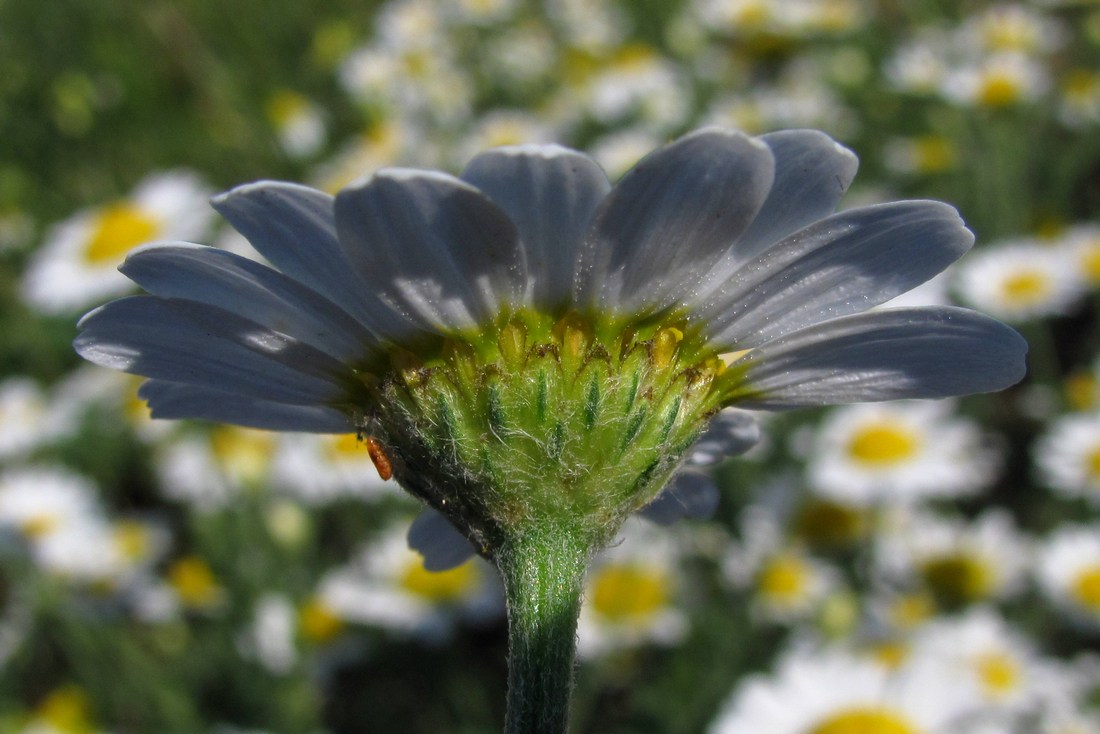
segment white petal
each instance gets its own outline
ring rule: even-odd
[[[842,146],[823,133],[815,130],[784,130],[760,136],[772,151],[775,161],[774,182],[768,196],[752,224],[739,239],[732,253],[737,261],[742,262],[755,256],[772,244],[801,228],[833,213],[856,174],[859,159],[850,150]]]
[[[938,308],[881,310],[833,320],[787,335],[753,350],[729,368],[745,371],[742,387],[727,396],[733,404],[743,408],[772,410],[808,406],[912,398],[937,398],[1000,390],[1013,384],[1025,376],[1027,343],[1013,329],[987,316],[966,309],[943,307]]]
[[[845,211],[811,225],[769,248],[751,262],[745,264],[693,314],[716,344],[729,349],[748,349],[814,323],[867,310],[927,281],[965,253],[974,240],[953,207],[933,201],[907,201],[879,205]]]
[[[153,419],[197,419],[267,430],[316,433],[333,433],[340,434],[353,432],[355,428],[347,414],[329,407],[312,405],[289,405],[203,387],[160,380],[148,380],[140,387],[138,395],[148,403]]]
[[[552,309],[564,305],[572,295],[574,264],[593,213],[610,189],[607,177],[596,163],[581,153],[556,145],[529,145],[499,148],[482,153],[471,160],[462,175],[463,179],[474,185],[505,211],[517,227],[520,241],[526,253],[528,277],[534,289],[528,294],[536,307]]]
[[[709,519],[717,508],[720,497],[720,493],[714,483],[706,474],[692,471],[682,471],[676,475],[667,487],[649,504],[638,512],[641,516],[659,525],[669,525],[683,518],[698,519]]]
[[[732,131],[705,129],[686,136],[650,154],[623,177],[597,210],[577,266],[575,293],[579,304],[624,313],[664,308],[684,299],[723,255],[726,249],[752,223],[772,184],[774,163],[770,149],[763,143]]]
[[[746,452],[760,441],[761,434],[760,427],[751,414],[746,411],[733,408],[728,408],[721,411],[710,422],[701,437],[692,445],[687,454],[686,464],[690,466],[707,466]]]
[[[82,331],[73,342],[76,351],[91,362],[127,372],[174,382],[198,385],[270,401],[304,405],[326,404],[347,398],[344,385],[354,378],[343,365],[316,349],[223,310],[190,301],[169,300],[150,296],[136,296],[116,300],[87,314],[78,325]]]
[[[333,196],[302,185],[272,181],[262,181],[237,187],[213,199],[212,204],[252,245],[263,256],[283,273],[332,300],[376,333],[407,332],[413,326],[380,300],[372,288],[362,281],[350,266],[337,238],[334,213]]]
[[[402,169],[382,169],[360,184],[343,190],[336,198],[337,230],[348,259],[363,279],[376,286],[385,299],[410,318],[435,329],[461,330],[490,322],[503,307],[522,303],[526,287],[526,268],[516,229],[505,213],[475,188],[454,177],[437,172]]]
[[[407,541],[409,548],[421,554],[424,566],[427,570],[435,572],[444,571],[460,566],[475,555],[475,550],[471,544],[443,515],[432,509],[426,509],[414,519],[408,530]]]
[[[190,244],[166,244],[142,247],[128,256],[120,270],[150,293],[160,297],[192,300],[224,309],[270,329],[289,335],[347,363],[360,362],[377,344],[377,340],[355,320],[331,302],[300,283],[259,263],[220,249]]]

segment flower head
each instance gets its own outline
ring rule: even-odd
[[[832,213],[856,170],[856,157],[820,132],[795,130],[756,137],[710,127],[683,137],[648,155],[613,187],[598,166],[584,154],[551,144],[492,149],[475,157],[459,177],[433,171],[384,168],[331,196],[302,186],[271,181],[245,185],[215,199],[214,205],[274,267],[208,247],[179,243],[151,245],[131,254],[120,269],[150,294],[117,300],[85,316],[75,348],[93,362],[150,377],[141,392],[156,416],[203,418],[259,428],[369,435],[403,486],[449,518],[486,554],[517,528],[566,523],[604,544],[627,515],[653,500],[713,416],[724,406],[767,409],[898,398],[928,398],[1001,389],[1022,377],[1025,343],[1014,331],[983,315],[959,308],[869,309],[921,284],[962,256],[974,239],[951,206],[912,200]]]

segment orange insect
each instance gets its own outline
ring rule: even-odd
[[[365,441],[368,453],[380,477],[384,481],[389,480],[393,475],[392,463],[383,446],[379,441],[372,437],[367,437]]]

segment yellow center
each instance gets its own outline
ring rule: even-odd
[[[332,640],[342,632],[344,627],[344,622],[325,605],[320,599],[315,598],[306,602],[298,612],[298,624],[300,633],[305,640],[316,644],[322,644]]]
[[[228,426],[219,426],[210,433],[210,443],[212,451],[222,469],[229,475],[241,481],[254,481],[263,477],[266,473],[274,451],[274,437],[267,432]]]
[[[1065,95],[1072,100],[1085,101],[1090,101],[1093,96],[1100,92],[1100,76],[1089,71],[1081,69],[1075,69],[1064,75],[1062,85]]]
[[[952,604],[973,602],[988,596],[992,589],[993,583],[992,573],[987,564],[980,559],[962,554],[955,554],[932,558],[925,562],[922,569],[923,576],[930,589],[939,597]]]
[[[155,238],[160,228],[160,222],[131,204],[119,203],[104,208],[95,219],[92,232],[85,251],[87,261],[96,265],[105,265],[119,262],[126,253],[133,248]]]
[[[914,150],[915,164],[918,171],[925,173],[934,173],[949,170],[955,163],[955,153],[952,143],[947,137],[930,135],[917,138],[914,142]]]
[[[908,644],[902,641],[887,641],[875,645],[871,647],[870,651],[874,659],[886,667],[892,669],[899,669],[909,656],[910,648]]]
[[[985,691],[993,697],[1002,697],[1009,693],[1017,687],[1019,682],[1019,668],[1012,659],[1001,653],[990,653],[979,656],[975,663],[978,676]]]
[[[936,612],[934,600],[927,593],[913,592],[897,598],[890,607],[889,614],[891,621],[901,629],[912,629],[931,618]]]
[[[832,716],[809,730],[806,734],[919,734],[918,730],[904,717],[889,710],[874,708],[853,708]]]
[[[86,693],[76,686],[64,686],[48,694],[39,704],[36,712],[37,718],[49,725],[52,730],[66,734],[89,734],[95,729],[90,720],[91,703]]]
[[[474,590],[479,580],[477,570],[472,560],[452,569],[440,572],[433,572],[426,569],[419,557],[409,563],[400,580],[401,586],[407,591],[431,603],[446,603],[458,601]]]
[[[281,90],[273,95],[268,101],[266,108],[268,119],[277,126],[282,127],[287,125],[294,119],[308,110],[308,102],[302,96],[287,90]]]
[[[1094,564],[1087,567],[1074,579],[1070,592],[1077,602],[1093,611],[1100,612],[1100,564]]]
[[[884,422],[876,424],[869,424],[858,429],[851,438],[848,444],[848,454],[858,462],[879,467],[901,463],[914,457],[920,446],[919,436],[905,426]]]
[[[365,443],[360,439],[357,433],[329,436],[326,447],[329,458],[338,461],[342,460],[367,459],[368,455]]]
[[[1100,401],[1100,385],[1095,376],[1089,373],[1077,373],[1068,377],[1063,384],[1063,390],[1067,401],[1073,410],[1086,410],[1096,407]]]
[[[54,515],[46,514],[39,514],[30,516],[24,519],[20,525],[21,530],[26,537],[32,539],[40,539],[48,535],[56,529],[60,523],[59,518]]]
[[[221,598],[222,592],[211,569],[205,561],[196,557],[186,557],[177,561],[168,569],[167,576],[169,584],[174,588],[182,603],[192,607],[207,607],[216,604]]]
[[[757,582],[759,593],[774,600],[788,603],[796,601],[803,597],[808,583],[809,572],[803,560],[792,554],[785,554],[777,557],[765,564],[758,575]]]
[[[123,520],[116,523],[113,529],[113,539],[116,547],[125,559],[132,560],[140,560],[150,553],[151,545],[150,530],[140,523],[132,520]]]
[[[1019,101],[1021,94],[1021,90],[1017,80],[1009,76],[1001,74],[993,74],[986,78],[981,85],[978,95],[978,100],[982,105],[990,107],[1002,107],[1011,105]]]
[[[1085,458],[1085,463],[1086,477],[1089,482],[1093,484],[1100,483],[1100,445],[1092,448],[1087,454]]]
[[[1004,299],[1011,303],[1022,305],[1032,305],[1040,302],[1049,294],[1051,284],[1045,274],[1037,272],[1019,272],[1008,277],[1001,284],[1001,289]]]
[[[662,570],[634,564],[607,565],[597,570],[590,582],[588,600],[594,612],[608,620],[618,622],[645,619],[664,607],[668,601],[668,577]]]
[[[840,503],[822,500],[816,500],[810,502],[801,509],[795,521],[795,530],[797,534],[815,546],[834,548],[849,545],[857,541],[865,535],[867,530],[867,518],[865,513],[857,509]]]

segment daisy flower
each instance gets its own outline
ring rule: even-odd
[[[183,502],[202,511],[211,511],[224,507],[246,491],[261,489],[271,479],[273,464],[279,443],[279,435],[273,432],[256,430],[230,425],[219,425],[206,432],[195,432],[166,443],[155,455],[155,467],[163,493],[168,498]]]
[[[624,526],[619,542],[605,550],[595,559],[586,579],[585,602],[581,609],[578,628],[578,654],[581,658],[594,657],[618,649],[634,647],[647,643],[669,645],[678,642],[688,630],[685,614],[677,606],[678,587],[677,550],[673,537],[632,519]]]
[[[22,281],[23,298],[34,309],[48,315],[72,313],[104,299],[129,292],[134,285],[116,270],[124,256],[134,247],[153,240],[186,240],[203,236],[212,220],[208,206],[209,191],[196,175],[184,170],[149,175],[127,198],[106,205],[81,211],[51,229],[32,258]]]
[[[940,85],[939,92],[948,100],[964,106],[997,109],[1035,102],[1050,87],[1050,80],[1044,67],[1032,58],[1016,52],[1003,52],[994,54],[970,63],[961,63],[947,72]]]
[[[33,379],[26,377],[10,377],[0,382],[0,460],[9,460],[27,455],[36,449],[70,433],[74,428],[69,412],[60,408]]]
[[[1100,504],[1100,412],[1092,411],[1085,413],[1068,415],[1056,419],[1036,442],[1033,453],[1035,464],[1042,482],[1065,497],[1082,497],[1094,504]]]
[[[319,108],[307,98],[289,90],[279,90],[269,98],[265,110],[268,120],[273,127],[278,144],[287,155],[293,158],[304,158],[315,155],[326,142],[327,132],[324,116]]]
[[[363,547],[352,562],[327,574],[321,582],[317,595],[326,610],[344,622],[371,625],[433,644],[446,640],[458,620],[483,623],[498,619],[503,612],[501,592],[490,566],[478,558],[469,558],[462,564],[444,571],[433,571],[426,568],[421,557],[407,546],[404,525],[399,523],[382,533],[380,537]]]
[[[711,734],[739,734],[743,732],[764,732],[774,734],[950,734],[961,719],[973,710],[973,689],[935,667],[927,666],[888,667],[866,657],[858,657],[837,649],[809,650],[796,648],[782,660],[773,676],[756,675],[749,678],[736,690],[707,730]]]
[[[572,658],[573,623],[553,628],[562,645],[529,647],[547,631],[536,619],[555,607],[540,595],[552,592],[567,607],[555,619],[576,619],[585,565],[630,514],[653,501],[719,408],[778,409],[856,401],[939,397],[1000,389],[1021,379],[1026,345],[1014,331],[987,316],[956,307],[868,310],[929,279],[966,252],[974,239],[951,206],[911,200],[832,213],[855,172],[856,157],[820,132],[800,130],[750,136],[711,127],[687,135],[649,154],[613,187],[595,161],[555,144],[492,149],[475,157],[458,177],[434,171],[384,168],[331,196],[302,186],[269,181],[246,185],[215,199],[215,205],[273,266],[187,243],[151,245],[128,257],[121,270],[150,294],[120,299],[86,315],[74,346],[90,361],[153,378],[141,389],[155,416],[202,418],[258,428],[325,433],[361,432],[378,440],[380,457],[403,487],[449,518],[505,575],[514,631],[525,641],[511,649],[521,675],[512,688],[520,719],[545,715],[558,722],[565,709],[537,713],[526,708],[568,691],[538,680],[567,680]]]
[[[379,475],[366,444],[357,434],[285,434],[278,440],[271,466],[271,480],[277,489],[310,505],[319,505],[342,498],[369,500],[392,495],[392,485],[387,485]]]
[[[0,475],[0,529],[14,531],[33,543],[100,515],[96,488],[89,480],[66,469],[44,466],[9,469]]]
[[[956,287],[963,300],[1008,321],[1019,322],[1064,313],[1081,292],[1077,276],[1065,254],[1056,248],[1047,247],[1030,240],[1011,240],[978,251],[955,268]]]
[[[1086,288],[1094,289],[1100,287],[1100,225],[1092,224],[1080,224],[1069,229],[1060,239],[1060,248],[1065,250],[1074,270]]]
[[[1039,550],[1036,565],[1036,574],[1040,588],[1052,602],[1067,613],[1072,620],[1095,627],[1100,626],[1100,526],[1092,525],[1061,526],[1047,538]]]
[[[907,511],[905,518],[880,532],[877,560],[888,577],[903,580],[918,580],[939,600],[950,606],[955,606],[1003,598],[1020,591],[1030,564],[1030,544],[1023,538],[1007,512],[994,509],[986,512],[969,522],[954,518],[939,517],[926,512]]]
[[[888,404],[851,406],[835,409],[818,428],[816,446],[808,461],[807,474],[811,487],[822,495],[843,503],[865,506],[885,502],[915,502],[930,498],[956,497],[972,494],[988,485],[998,464],[996,454],[992,452],[987,439],[973,422],[953,415],[951,404],[927,402],[898,402]]]

